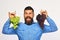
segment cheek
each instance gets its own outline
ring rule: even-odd
[[[24,15],[24,18],[28,17],[26,16],[28,15]]]

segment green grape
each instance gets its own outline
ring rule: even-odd
[[[16,29],[18,25],[20,19],[21,18],[17,16],[10,19],[10,20],[13,25],[13,28]]]

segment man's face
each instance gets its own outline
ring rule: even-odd
[[[24,13],[24,17],[25,21],[27,24],[31,24],[34,16],[34,12],[31,10],[25,10]]]

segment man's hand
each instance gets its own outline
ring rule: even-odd
[[[42,14],[46,15],[47,18],[48,15],[46,10],[41,10],[40,12],[42,16]]]
[[[12,12],[8,12],[9,18],[12,18],[16,16],[16,11]]]

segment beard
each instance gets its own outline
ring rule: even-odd
[[[25,19],[25,24],[30,25],[33,23],[33,18],[29,17],[28,15]],[[31,20],[26,20],[29,18]]]

